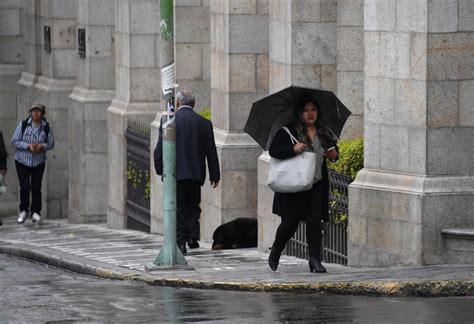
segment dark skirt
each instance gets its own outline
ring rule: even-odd
[[[273,213],[281,217],[295,218],[303,221],[309,218],[322,220],[328,222],[329,218],[328,211],[328,202],[329,188],[327,178],[322,180],[314,184],[310,190],[296,193],[275,193],[273,203]]]

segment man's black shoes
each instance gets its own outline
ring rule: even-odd
[[[182,243],[178,243],[178,247],[183,255],[187,253],[186,246],[186,242]]]

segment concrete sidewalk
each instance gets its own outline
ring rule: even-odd
[[[145,265],[151,265],[158,254],[162,243],[162,236],[127,230],[115,230],[107,228],[105,224],[83,225],[70,224],[65,221],[46,220],[40,225],[33,225],[29,219],[24,225],[16,225],[16,218],[11,217],[4,220],[4,226],[0,227],[0,252],[80,273],[104,278],[141,281],[151,285],[157,285],[209,289],[218,289],[256,291],[285,291],[372,295],[407,296],[474,296],[474,265],[444,265],[424,267],[379,269],[365,268],[354,268],[331,264],[325,264],[328,270],[326,274],[309,273],[307,261],[282,255],[278,271],[272,272],[267,265],[268,254],[259,252],[255,249],[247,249],[212,251],[209,244],[202,243],[199,249],[189,250],[186,259],[191,269],[153,271],[149,273],[145,271]]]

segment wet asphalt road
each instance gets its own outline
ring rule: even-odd
[[[75,274],[6,256],[0,254],[0,323],[16,322],[118,322],[125,323],[148,322],[185,322],[194,321],[254,323],[283,322],[314,322],[318,321],[339,322],[421,322],[433,322],[472,323],[474,319],[474,298],[401,298],[342,296],[325,296],[310,294],[260,293],[213,291],[156,287],[147,286],[143,284],[99,279]]]

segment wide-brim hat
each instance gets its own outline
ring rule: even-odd
[[[45,108],[45,106],[40,103],[36,102],[34,103],[33,103],[29,111],[30,111],[30,114],[33,109],[40,109],[43,115],[46,113]]]

